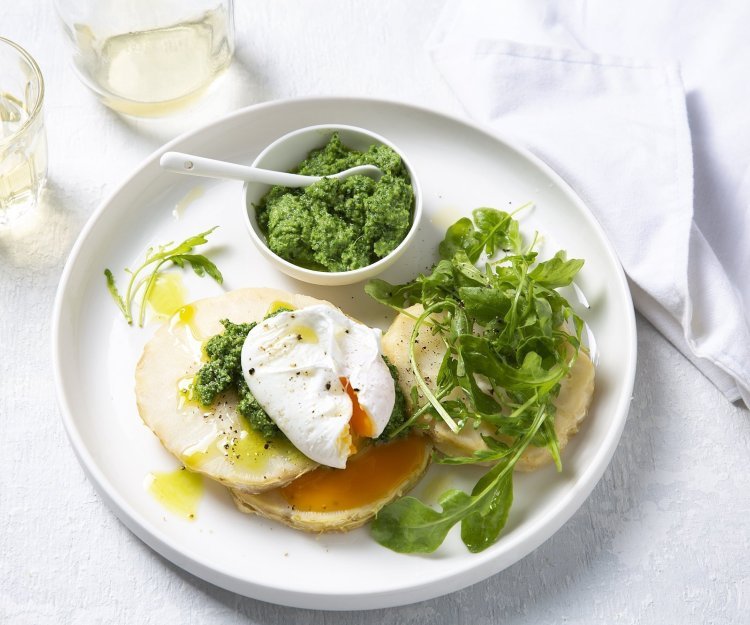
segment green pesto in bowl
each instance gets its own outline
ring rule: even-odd
[[[378,144],[370,146],[367,151],[361,152],[344,146],[336,132],[325,146],[312,152],[292,172],[306,175],[329,176],[352,167],[369,164],[377,166],[384,174],[377,182],[366,176],[356,175],[342,180],[326,178],[306,188],[272,187],[255,207],[257,222],[271,251],[293,264],[312,270],[333,272],[350,271],[371,265],[392,252],[405,237],[411,226],[415,200],[409,175],[399,155],[390,147]]]

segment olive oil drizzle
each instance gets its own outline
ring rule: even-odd
[[[173,471],[165,472],[151,472],[147,478],[147,488],[151,495],[168,510],[174,514],[188,520],[195,520],[198,506],[204,491],[203,477],[199,474],[190,471],[183,466]]]

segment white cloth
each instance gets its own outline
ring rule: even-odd
[[[746,33],[750,18],[750,3],[744,1],[708,3],[697,0],[637,0],[610,2],[535,0],[452,0],[447,4],[428,43],[434,61],[470,114],[519,140],[565,177],[596,215],[612,241],[629,278],[636,307],[732,401],[742,398],[750,406],[750,199],[750,80],[750,40]]]

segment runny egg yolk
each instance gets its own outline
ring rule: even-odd
[[[366,411],[360,405],[358,399],[356,390],[353,389],[348,379],[343,377],[339,379],[352,403],[352,416],[349,422],[351,433],[356,436],[373,438],[375,431],[375,426],[372,420]]]
[[[417,434],[388,443],[368,447],[348,459],[346,469],[335,469],[323,466],[303,475],[279,490],[284,499],[297,510],[308,512],[320,512],[348,510],[378,501],[388,496],[411,475],[415,475],[424,464],[427,448],[422,438]]]

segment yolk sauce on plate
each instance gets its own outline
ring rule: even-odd
[[[300,511],[318,512],[341,511],[359,507],[379,500],[387,496],[409,476],[418,471],[424,462],[424,455],[429,452],[421,436],[413,435],[391,442],[367,447],[348,459],[346,469],[335,469],[321,466],[279,489],[282,496],[291,506]]]

